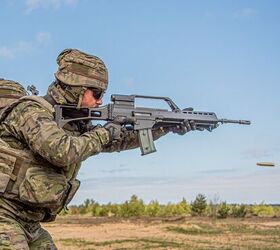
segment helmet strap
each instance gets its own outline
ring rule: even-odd
[[[63,92],[65,98],[68,102],[69,103],[77,103],[77,92],[76,94],[75,89],[70,86],[67,86],[66,89],[63,90],[61,87],[61,89]]]

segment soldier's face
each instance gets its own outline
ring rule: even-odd
[[[90,89],[87,89],[84,94],[81,105],[83,107],[89,108],[90,107],[97,107],[103,103],[102,97],[103,97],[102,95],[98,98],[96,94],[95,92],[94,94],[94,90]]]

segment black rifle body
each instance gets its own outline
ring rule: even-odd
[[[142,156],[156,151],[152,135],[152,130],[161,127],[174,127],[182,125],[185,120],[191,121],[194,123],[197,130],[206,130],[211,131],[216,128],[217,128],[219,123],[233,123],[249,125],[251,121],[243,120],[238,120],[218,119],[215,113],[211,112],[194,111],[190,108],[181,110],[170,98],[166,97],[145,96],[137,95],[112,95],[111,98],[112,103],[96,108],[84,108],[78,109],[74,106],[64,105],[55,105],[55,118],[59,127],[62,127],[69,122],[81,120],[99,120],[115,122],[120,124],[129,129],[137,130],[138,134]],[[156,99],[166,101],[171,110],[163,109],[158,109],[142,107],[135,107],[135,98]]]

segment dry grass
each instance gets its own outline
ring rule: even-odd
[[[249,249],[253,250],[258,249],[280,249],[280,218],[256,218],[216,220],[207,218],[189,217],[169,218],[171,219],[158,218],[134,219],[128,220],[112,218],[104,218],[82,217],[67,216],[58,218],[56,222],[45,224],[43,225],[53,236],[59,249],[67,249],[72,250],[83,249],[113,249],[117,250],[132,249],[207,249]]]

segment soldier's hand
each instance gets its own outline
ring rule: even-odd
[[[123,136],[123,132],[122,127],[120,124],[113,122],[109,122],[104,125],[104,128],[108,130],[110,135],[110,141],[117,141],[121,140]]]
[[[184,120],[182,123],[182,124],[172,127],[170,129],[171,132],[181,135],[183,135],[190,131],[195,130],[197,129],[195,124],[194,121],[190,120],[190,121],[188,120]]]

